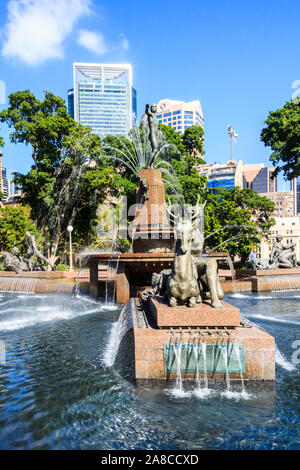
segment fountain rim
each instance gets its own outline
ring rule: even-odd
[[[106,260],[117,259],[128,261],[141,259],[145,259],[150,260],[154,258],[157,259],[165,258],[168,262],[169,261],[173,260],[174,256],[174,252],[151,252],[119,253],[104,253],[98,252],[100,253],[93,253],[85,255],[89,258],[94,258]],[[203,253],[200,257],[207,258],[216,258],[221,260],[225,260],[228,256],[228,252],[215,252],[213,253]]]

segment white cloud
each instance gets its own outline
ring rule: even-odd
[[[2,55],[7,58],[17,59],[29,65],[37,65],[42,63],[48,59],[59,58],[63,57],[63,41],[71,33],[75,23],[79,18],[90,13],[91,0],[9,0],[7,7],[8,11],[8,18],[5,27],[5,38],[2,49]]]
[[[78,44],[85,47],[86,48],[99,55],[101,55],[105,53],[107,49],[105,43],[104,39],[101,33],[97,33],[92,31],[89,31],[85,29],[81,29],[79,32]]]
[[[129,50],[130,44],[128,40],[125,36],[124,34],[119,35],[121,36],[121,45],[122,49],[126,50],[125,51]]]

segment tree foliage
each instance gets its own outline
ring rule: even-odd
[[[262,237],[267,235],[271,226],[275,224],[272,214],[275,208],[274,203],[267,198],[260,195],[250,189],[241,189],[236,187],[228,190],[220,189],[215,193],[211,191],[207,191],[205,197],[207,202],[205,210],[205,235],[206,239],[205,246],[214,251],[227,251],[233,256],[239,256],[245,262],[252,248],[260,242]]]
[[[178,180],[179,186],[176,191],[183,193],[182,194],[185,204],[195,204],[197,200],[200,190],[204,188],[206,181],[206,177],[199,174],[196,167],[200,164],[204,163],[203,159],[195,154],[194,150],[191,150],[193,146],[184,135],[182,136],[171,127],[160,124],[160,127],[166,138],[167,142],[174,145],[174,150],[170,152],[169,161],[174,170]],[[197,131],[198,135],[203,135],[203,129],[196,126],[191,126],[194,128],[193,132]],[[202,139],[201,149],[203,150],[203,137]],[[172,203],[177,201],[173,198],[171,198]]]
[[[26,231],[29,231],[37,237],[38,242],[41,238],[41,234],[38,230],[29,216],[29,210],[20,206],[16,207],[8,206],[0,209],[0,251],[10,251],[14,244],[19,241],[23,239]],[[24,252],[25,248],[20,245],[20,250]]]
[[[286,103],[284,107],[270,112],[265,122],[266,126],[261,133],[261,139],[265,145],[271,148],[272,152],[270,159],[275,167],[275,176],[282,170],[286,179],[290,180],[300,175],[300,98]]]
[[[204,132],[202,127],[193,125],[184,130],[182,137],[182,141],[190,156],[195,157],[200,156],[204,154]]]
[[[29,204],[32,209],[32,215],[38,226],[42,229],[45,236],[51,243],[51,260],[55,260],[58,247],[67,237],[66,228],[70,223],[74,225],[74,242],[85,245],[93,222],[98,204],[104,200],[110,192],[113,196],[121,186],[120,175],[116,175],[113,167],[108,165],[107,161],[101,158],[103,151],[100,137],[76,122],[69,115],[63,99],[45,91],[45,98],[41,102],[28,90],[12,93],[9,97],[9,108],[0,113],[0,119],[8,124],[12,131],[10,135],[11,142],[16,143],[21,142],[31,146],[34,164],[28,174],[15,173],[15,181],[23,188],[24,196],[21,202]]]

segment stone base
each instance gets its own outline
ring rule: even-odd
[[[259,381],[264,380],[270,381],[275,379],[275,342],[274,338],[257,327],[241,325],[227,330],[204,329],[158,329],[150,315],[137,307],[135,299],[131,299],[128,305],[133,326],[135,365],[135,378],[142,379],[175,380],[177,376],[176,372],[166,370],[166,356],[165,351],[175,342],[180,341],[186,345],[204,341],[208,344],[214,343],[216,344],[237,342],[243,351],[243,361],[244,371],[243,376],[245,380]],[[226,376],[225,372],[208,371],[208,379],[225,380]],[[182,380],[195,380],[195,372],[182,371]],[[230,373],[230,380],[240,380],[240,372]],[[204,376],[200,369],[200,377]]]
[[[213,327],[222,327],[224,326],[231,327],[240,325],[240,310],[237,308],[221,300],[221,303],[224,309],[216,309],[212,307],[210,300],[208,300],[191,308],[183,305],[183,306],[170,307],[162,301],[162,297],[157,296],[155,297],[150,297],[148,303],[155,322],[158,327],[202,327],[206,326]]]

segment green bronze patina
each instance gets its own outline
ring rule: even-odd
[[[206,343],[206,371],[209,373],[225,373],[226,371],[223,348],[227,348],[227,367],[229,373],[240,373],[240,363],[241,363],[243,373],[245,372],[244,345],[241,343],[235,343],[239,350],[240,362],[235,349],[233,343],[230,342],[226,343]],[[196,356],[194,350],[195,344],[191,343],[182,343],[181,350],[181,372],[191,373],[195,373],[197,369],[196,364]],[[174,350],[173,343],[164,344],[164,369],[166,373],[177,372],[177,361]],[[204,372],[205,370],[204,358],[201,343],[197,343],[198,351],[198,368],[199,372]]]

